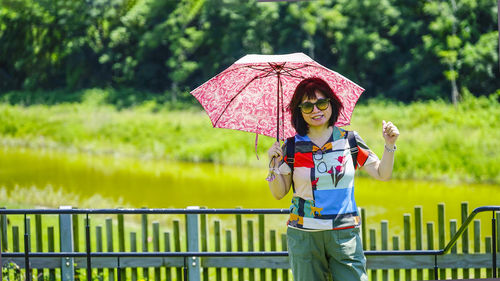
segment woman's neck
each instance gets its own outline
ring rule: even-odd
[[[321,139],[325,137],[327,134],[328,136],[332,133],[333,127],[331,126],[325,125],[327,126],[315,127],[309,127],[308,136],[313,139]]]

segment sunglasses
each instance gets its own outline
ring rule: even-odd
[[[319,99],[314,103],[309,102],[305,102],[299,105],[298,107],[300,108],[303,113],[308,114],[314,111],[314,106],[316,106],[319,110],[323,111],[325,110],[329,107],[330,101],[329,97],[324,99]]]

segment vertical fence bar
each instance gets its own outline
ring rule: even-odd
[[[404,214],[404,250],[410,250],[411,248],[411,229],[410,218],[410,214]],[[405,272],[405,280],[407,281],[411,281],[411,269],[406,269]]]
[[[165,252],[169,252],[171,251],[170,242],[170,233],[168,232],[164,232],[164,250]],[[169,267],[167,266],[165,270],[166,281],[171,281],[172,279],[172,274],[171,267]]]
[[[73,237],[73,248],[75,252],[79,252],[80,250],[79,244],[80,240],[79,233],[80,235],[79,224],[79,216],[76,214],[74,214],[70,217],[72,217]]]
[[[8,251],[8,233],[7,235],[8,223],[7,216],[4,214],[0,216],[0,225],[1,245],[1,251],[3,252]],[[5,209],[5,207],[1,207],[0,209]]]
[[[438,248],[440,249],[444,249],[445,245],[445,204],[443,203],[439,203],[438,206],[438,244],[439,242]],[[439,271],[440,279],[446,279],[446,270],[444,269],[440,269]]]
[[[4,221],[6,221],[5,215],[0,215],[0,281],[3,281],[3,268],[2,253],[4,250],[4,244],[7,245],[7,242],[4,243],[4,237],[5,239],[6,237],[6,231],[4,233],[4,229],[6,230],[6,224],[4,224]],[[0,207],[0,209],[5,209],[4,207]]]
[[[75,252],[79,252],[80,250],[80,235],[79,225],[80,227],[79,219],[79,215],[75,214],[72,215],[73,236],[73,248]],[[75,276],[75,280],[80,280],[81,278],[81,272],[83,271],[75,268],[74,272]]]
[[[133,252],[137,252],[137,234],[134,232],[130,232],[130,251]],[[137,281],[138,277],[138,269],[137,267],[133,267],[132,269],[131,267],[131,280],[133,281]]]
[[[173,230],[174,248],[174,252],[180,252],[181,250],[180,244],[181,246],[180,237],[180,224],[179,220],[174,220],[173,223]],[[178,280],[178,281],[182,280],[182,268],[178,267],[176,269],[176,280]]]
[[[114,247],[113,228],[113,222],[111,218],[106,218],[105,222],[106,228],[106,236],[107,252],[114,252]],[[110,281],[114,281],[115,277],[114,268],[109,268],[107,269],[108,273],[108,280]]]
[[[485,252],[488,254],[492,254],[491,250],[492,246],[492,241],[491,237],[485,237]],[[489,267],[487,267],[486,270],[486,277],[488,278],[492,278],[493,269]]]
[[[117,214],[117,223],[118,237],[119,251],[121,252],[125,252],[125,234],[124,219],[124,215],[122,214]],[[122,280],[129,280],[125,268],[121,268],[120,271],[120,276]],[[121,280],[117,280],[120,281],[122,281]]]
[[[187,246],[187,250],[193,252],[199,252],[199,225],[198,220],[199,222],[198,214],[187,214],[186,217]],[[188,277],[190,281],[200,281],[201,276],[200,275],[200,257],[190,257],[188,264]],[[196,206],[191,206],[186,209],[193,210],[201,209]]]
[[[141,226],[142,234],[141,238],[142,246],[142,251],[144,252],[148,252],[148,218],[147,214],[141,214]],[[149,269],[148,267],[144,267],[143,269],[142,267],[142,275],[144,280],[149,280]],[[144,206],[143,209],[147,209]]]
[[[208,250],[208,246],[207,225],[207,215],[205,214],[200,214],[200,225],[201,245],[201,251],[203,252],[207,252]],[[202,270],[202,276],[204,281],[209,281],[209,269],[204,267],[204,268],[200,269]]]
[[[17,226],[12,226],[12,251],[15,252],[20,252],[20,240],[19,227]],[[21,279],[21,273],[20,268],[18,272],[14,271],[14,279]]]
[[[388,221],[386,220],[382,220],[381,223],[381,242],[382,242],[381,246],[382,246],[381,250],[388,250]],[[382,269],[382,280],[384,281],[388,281],[389,279],[389,274],[388,270],[384,269],[383,271]]]
[[[25,213],[24,218],[24,226],[25,224],[24,231],[24,243],[25,263],[25,273],[26,279],[27,281],[31,281],[32,279],[32,274],[30,264],[29,254],[31,250],[30,231],[30,220]]]
[[[160,227],[159,222],[153,222],[152,226],[153,228],[153,251],[156,252],[160,252]],[[155,267],[154,270],[154,280],[156,281],[160,281],[161,279],[161,267]]]
[[[35,217],[35,230],[36,252],[43,252],[43,242],[42,235],[43,237],[42,228],[42,218],[41,214],[36,214]],[[43,269],[38,269],[40,270],[33,270],[33,275],[32,275],[36,281],[40,276],[42,281],[46,278],[44,278]]]
[[[20,245],[19,238],[20,240],[19,233],[19,227],[17,226],[12,226],[12,234],[13,248],[13,252],[20,252]]]
[[[96,242],[96,246],[95,244],[96,250],[96,252],[103,252],[103,241],[102,226],[98,225],[100,226],[96,226],[96,230],[95,232],[96,238],[95,236]],[[104,279],[104,270],[102,267],[98,267],[97,270],[97,278],[99,281],[103,281]]]
[[[361,232],[362,238],[363,250],[367,250],[366,232],[366,212],[364,208],[361,208]]]
[[[247,222],[247,233],[248,247],[248,251],[254,251],[254,240],[253,235],[254,237],[253,230],[253,221],[249,220]],[[249,275],[249,280],[251,281],[255,281],[255,269],[251,268],[248,269]]]
[[[393,240],[392,238],[393,244],[393,250],[398,250],[400,249],[399,242],[399,237],[397,236],[393,236]],[[400,269],[394,269],[393,272],[393,280],[396,281],[400,281]]]
[[[288,251],[287,246],[287,236],[286,234],[282,234],[281,237],[282,251]],[[285,268],[286,269],[282,269],[282,280],[284,281],[288,281],[289,279],[289,269]]]
[[[54,252],[55,250],[55,237],[54,226],[53,228],[52,226],[47,228],[47,233],[48,247],[48,252]],[[51,269],[53,268],[49,269],[48,281],[55,281],[56,279],[55,273],[55,269]]]
[[[91,246],[90,227],[90,222],[89,215],[87,212],[85,222],[85,235],[86,251],[87,271],[87,281],[91,281],[92,279],[92,274],[91,255]]]
[[[462,253],[464,254],[468,254],[469,252],[469,237],[468,228],[466,228],[462,235]],[[468,203],[466,202],[462,202],[461,205],[461,221],[462,225],[464,224],[468,216]],[[462,270],[464,279],[469,279],[470,274],[469,273],[469,269],[467,268],[463,268]]]
[[[215,220],[214,223],[214,249],[216,252],[220,252],[221,250],[221,235],[220,222],[219,220]],[[215,271],[216,271],[216,281],[221,281],[222,279],[222,271],[221,267],[217,267]]]
[[[258,225],[259,231],[258,229],[259,245],[259,251],[265,251],[265,223],[264,214],[259,214],[258,217]],[[259,268],[260,274],[260,281],[262,281],[266,280],[266,269],[262,268],[260,270]]]
[[[445,230],[445,205],[444,203],[440,203],[439,205],[438,203],[438,237],[439,249],[444,249],[445,245],[445,235],[446,237]],[[439,271],[440,279],[446,279],[446,269],[440,269]]]
[[[493,214],[492,223],[492,239],[493,243],[492,248],[492,261],[493,265],[492,269],[493,273],[493,278],[497,278],[497,265],[496,267],[497,259],[497,254],[500,249],[500,212],[496,212],[496,223],[495,222],[495,214]]]
[[[473,228],[474,234],[474,253],[480,253],[481,251],[481,231],[480,226],[481,228],[480,220],[474,220],[474,230]],[[476,268],[475,270],[474,268],[474,278],[481,278],[481,270],[480,268]]]
[[[370,250],[376,250],[377,246],[376,248],[377,241],[376,243],[376,230],[374,229],[370,229],[369,232]],[[376,281],[378,280],[378,271],[374,269],[370,270],[371,275],[371,279],[369,280]]]
[[[451,219],[453,220],[450,220],[450,240],[456,234],[457,230],[457,222],[455,219]],[[452,279],[458,279],[458,269],[453,268],[451,271]],[[454,254],[457,254],[457,244],[456,244],[451,248],[450,252]]]
[[[427,230],[427,249],[430,250],[434,250],[434,223],[432,222],[428,222],[426,226]],[[428,272],[428,278],[429,280],[434,279],[435,274],[434,269],[429,269]],[[441,275],[440,279],[443,279]]]
[[[277,250],[276,243],[276,231],[274,230],[270,230],[270,251],[274,252]],[[276,269],[272,269],[271,272],[271,280],[273,281],[277,281],[277,271]]]
[[[236,214],[235,218],[236,220],[236,234],[237,250],[238,252],[242,252],[243,250],[243,239],[242,220],[242,215],[240,214]],[[240,281],[244,281],[244,269],[242,268],[238,268],[238,280]]]
[[[415,219],[415,242],[416,250],[422,250],[423,248],[422,244],[423,236],[422,207],[420,206],[416,206],[414,207]],[[417,280],[423,280],[423,270],[421,269],[417,269]]]
[[[2,252],[2,240],[0,236],[0,281],[3,281],[3,269]],[[1,236],[1,231],[0,234]]]
[[[72,222],[73,222],[71,214],[59,214],[60,238],[60,248],[61,252],[74,252],[73,229]],[[74,281],[74,258],[70,257],[61,258],[61,275],[62,281]],[[60,209],[63,210],[67,210],[72,209],[71,206],[61,206]]]
[[[493,251],[493,278],[497,278],[498,274],[497,273],[497,263],[498,253],[500,250],[500,212],[496,212],[496,232],[495,229],[495,219],[493,219],[492,227]],[[493,215],[493,218],[495,218],[495,215]],[[496,240],[495,238],[496,235]]]
[[[226,230],[226,250],[227,252],[231,252],[232,250],[232,237],[231,230]],[[232,281],[233,279],[233,269],[231,268],[227,268],[227,275],[226,280],[228,281]]]

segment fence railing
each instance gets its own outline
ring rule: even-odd
[[[3,269],[1,276],[3,280],[4,270],[8,277],[24,268],[25,279],[29,281],[45,276],[48,269],[48,280],[56,280],[55,269],[60,270],[60,280],[67,281],[84,278],[88,280],[106,278],[111,281],[127,279],[138,281],[138,269],[142,268],[143,280],[173,280],[173,275],[179,280],[209,280],[209,268],[215,268],[215,280],[222,280],[222,268],[227,268],[225,280],[243,280],[245,270],[249,280],[267,280],[267,271],[271,280],[277,280],[278,269],[282,272],[281,280],[290,280],[285,234],[281,234],[282,250],[277,252],[275,230],[269,231],[269,239],[265,239],[265,215],[290,213],[287,209],[202,209],[198,208],[178,209],[79,209],[64,208],[39,210],[27,209],[0,209],[0,263]],[[422,250],[422,208],[415,207],[415,250],[411,250],[410,215],[404,215],[404,249],[400,250],[398,236],[393,237],[393,250],[388,249],[388,229],[386,220],[381,223],[381,250],[377,250],[376,231],[369,228],[369,250],[367,243],[366,213],[362,208],[362,239],[372,280],[378,280],[378,274],[381,270],[382,280],[389,280],[389,270],[393,271],[393,280],[401,280],[400,272],[404,270],[406,280],[411,280],[412,271],[418,280],[423,280],[424,269],[428,270],[428,278],[446,279],[446,269],[451,269],[451,276],[455,277],[458,269],[462,268],[462,277],[469,278],[469,269],[474,269],[474,277],[481,276],[480,268],[489,268],[485,275],[496,278],[499,265],[497,256],[500,225],[498,221],[500,206],[488,206],[476,208],[468,216],[467,203],[462,203],[462,226],[456,231],[456,220],[450,220],[450,241],[444,245],[444,204],[438,205],[439,235],[439,250],[433,250],[433,223],[427,223],[427,250]],[[148,242],[148,215],[185,215],[185,250],[181,250],[180,221],[173,220],[174,252],[170,247],[170,232],[164,232],[164,251],[160,250],[159,222],[153,222],[153,240]],[[208,252],[207,215],[236,215],[236,247],[233,247],[231,231],[226,230],[226,251],[222,253],[220,222],[214,220],[213,235],[214,250]],[[135,232],[130,232],[130,252],[125,251],[125,229],[123,215],[142,215],[142,252],[137,252],[137,237]],[[118,233],[114,233],[112,219],[106,219],[106,230],[107,252],[103,251],[102,226],[95,226],[95,241],[91,237],[91,215],[118,215]],[[486,253],[480,253],[480,221],[473,219],[477,213],[492,211],[492,236],[485,239]],[[54,252],[55,246],[54,227],[47,227],[47,242],[43,241],[41,215],[59,215],[59,252]],[[23,252],[20,251],[19,227],[12,225],[12,247],[8,247],[8,216],[22,215],[24,227]],[[243,240],[243,230],[242,215],[258,215],[259,249],[255,251],[253,220],[247,220],[247,241]],[[474,220],[474,253],[469,253],[468,225]],[[85,216],[84,227],[85,252],[80,251],[80,228],[79,215]],[[35,229],[36,251],[31,250],[32,241],[30,215],[35,215]],[[456,243],[462,236],[462,253],[458,255]],[[47,245],[49,251],[43,252],[43,244]],[[153,251],[149,252],[148,244],[152,244]],[[117,239],[118,251],[113,250]],[[154,272],[151,276],[149,268],[153,268]],[[245,241],[247,250],[243,251]]]

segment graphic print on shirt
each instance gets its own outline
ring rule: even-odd
[[[288,226],[307,229],[340,229],[354,227],[360,223],[354,196],[354,168],[346,131],[340,128],[335,127],[331,137],[323,147],[316,146],[307,136],[295,135],[295,161],[293,174],[294,188],[294,195],[290,209],[290,217]],[[359,150],[357,161],[357,168],[377,160],[377,156],[372,153],[360,137],[354,132]]]

